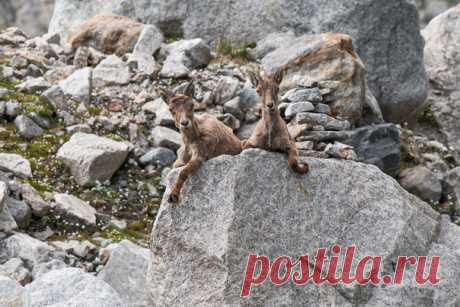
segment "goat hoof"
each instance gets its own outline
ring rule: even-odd
[[[169,202],[173,203],[177,203],[178,201],[178,197],[179,199],[178,195],[174,194],[170,194],[169,197]]]

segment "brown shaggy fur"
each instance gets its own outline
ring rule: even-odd
[[[178,178],[171,191],[169,198],[169,202],[177,202],[183,185],[189,175],[197,170],[203,162],[221,155],[238,155],[242,150],[241,142],[233,133],[232,129],[227,126],[213,116],[206,114],[194,116],[193,91],[193,84],[191,83],[187,89],[185,95],[177,95],[169,100],[169,106],[175,120],[176,127],[179,128],[182,136],[183,144],[178,152],[178,157],[173,166],[175,168],[185,166],[180,172]]]
[[[309,166],[303,163],[299,163],[298,158],[298,151],[295,142],[288,132],[287,125],[281,117],[278,107],[279,100],[278,99],[279,84],[281,83],[284,71],[280,70],[273,75],[275,76],[263,79],[254,73],[250,73],[251,80],[254,85],[262,101],[262,118],[257,124],[253,133],[249,139],[243,142],[243,149],[252,148],[259,148],[270,151],[283,152],[288,154],[288,163],[295,172],[302,174],[306,174],[309,170]]]
[[[77,27],[69,36],[69,42],[74,50],[81,46],[89,46],[107,54],[114,54],[121,56],[132,51],[139,37],[144,25],[126,17],[105,14],[103,15],[98,15],[86,21]]]

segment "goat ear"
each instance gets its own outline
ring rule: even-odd
[[[184,95],[185,95],[189,97],[193,98],[195,93],[195,87],[193,82],[190,82],[187,86],[184,91]]]
[[[281,68],[277,70],[273,76],[273,81],[275,81],[278,85],[282,82],[284,75],[284,70],[285,69]]]
[[[253,71],[248,71],[247,73],[251,82],[254,87],[258,87],[258,86],[260,83],[261,79],[259,74]]]

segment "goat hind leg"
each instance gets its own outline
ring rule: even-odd
[[[291,168],[297,173],[302,174],[307,174],[309,171],[309,165],[306,163],[299,163],[299,157],[298,152],[294,144],[294,147],[291,146],[288,151],[288,163]]]

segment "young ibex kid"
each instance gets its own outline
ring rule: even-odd
[[[173,168],[184,166],[178,176],[177,180],[172,188],[169,198],[169,202],[177,202],[183,185],[189,175],[197,170],[201,165],[205,161],[221,155],[238,155],[242,150],[241,142],[233,133],[232,129],[228,127],[216,118],[208,114],[198,115],[194,116],[194,105],[193,101],[194,87],[191,82],[185,91],[184,95],[176,95],[169,99],[169,107],[174,118],[176,127],[180,130],[183,144],[178,152],[178,158],[174,163]]]
[[[278,109],[278,97],[279,85],[283,78],[283,70],[279,70],[271,77],[262,78],[254,72],[249,72],[251,81],[256,88],[257,92],[261,98],[262,106],[262,117],[256,126],[254,131],[250,138],[243,142],[243,149],[252,148],[259,148],[270,151],[283,152],[288,154],[288,165],[296,172],[302,174],[308,173],[309,169],[308,164],[298,162],[298,151],[295,142],[290,135],[286,124],[282,118]]]

